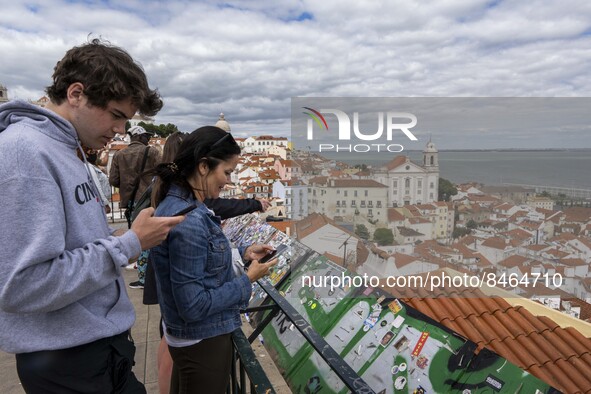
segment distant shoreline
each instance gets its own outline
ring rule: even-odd
[[[439,152],[568,152],[575,151],[580,152],[587,151],[591,151],[591,148],[537,148],[533,149],[513,148],[500,148],[496,149],[438,149]],[[421,150],[404,150],[404,152],[424,152]]]

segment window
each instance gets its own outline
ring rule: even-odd
[[[405,181],[405,188],[410,188],[410,178],[406,178]]]
[[[422,181],[420,178],[417,182],[417,187],[420,188],[422,187]]]
[[[347,197],[348,195],[348,194],[347,190],[344,190],[344,197]]]
[[[364,192],[364,196],[367,197],[368,195],[368,190],[365,190]]]
[[[337,189],[336,192],[337,195],[340,194],[340,189]]]
[[[433,189],[434,188],[434,184],[432,181],[430,184],[430,188]]]
[[[397,180],[393,180],[392,183],[393,188],[397,188],[398,183]]]
[[[354,190],[354,197],[358,197],[357,190]]]

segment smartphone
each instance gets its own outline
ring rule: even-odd
[[[179,211],[172,215],[172,216],[176,216],[185,215],[195,209],[197,206],[196,204],[192,204],[187,207]]]
[[[277,246],[277,248],[266,255],[259,260],[259,263],[265,263],[271,260],[284,252],[288,249],[287,245],[283,244],[281,244]]]

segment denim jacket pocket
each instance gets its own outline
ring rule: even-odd
[[[210,272],[214,273],[218,273],[222,270],[227,267],[225,260],[227,258],[227,254],[232,252],[229,249],[229,245],[225,239],[215,238],[209,241],[209,245],[210,251],[208,265]]]

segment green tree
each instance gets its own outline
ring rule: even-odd
[[[471,230],[476,228],[477,227],[477,223],[472,219],[471,219],[466,223],[466,227]]]
[[[152,133],[156,136],[160,137],[165,138],[174,133],[180,131],[176,125],[170,123],[157,125],[153,124],[149,124],[144,122],[139,122],[138,125],[142,127],[147,131]]]
[[[452,233],[452,238],[456,239],[459,238],[460,238],[471,233],[471,230],[467,228],[461,227],[455,227]]]
[[[160,135],[164,138],[165,138],[172,134],[176,132],[180,132],[176,125],[169,123],[165,125],[163,124],[159,125],[160,131]]]
[[[446,179],[442,178],[439,179],[438,192],[438,201],[449,201],[451,197],[452,196],[456,195],[458,192],[456,188],[453,184],[453,183]]]
[[[363,224],[358,224],[357,226],[356,224],[355,234],[357,235],[361,238],[365,240],[369,239],[370,236],[369,231],[365,225]]]
[[[381,246],[382,245],[392,245],[394,240],[394,237],[391,229],[387,228],[379,228],[375,230],[373,238],[376,243]]]

